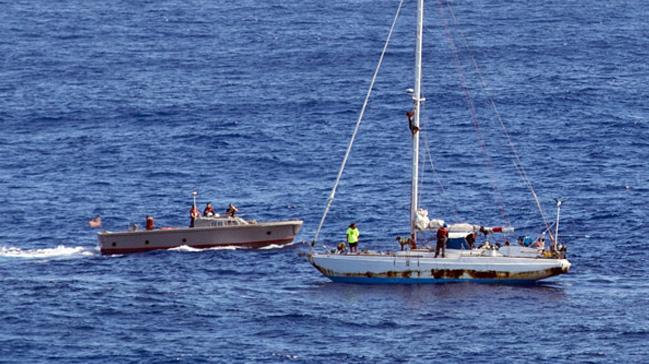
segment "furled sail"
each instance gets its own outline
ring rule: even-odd
[[[466,223],[447,224],[450,233],[462,233],[479,232],[484,234],[501,233],[509,233],[514,232],[514,228],[507,226],[495,226],[489,227]],[[445,225],[445,221],[441,219],[430,219],[428,216],[428,211],[425,209],[419,208],[416,215],[415,226],[419,231],[425,231],[436,230]]]

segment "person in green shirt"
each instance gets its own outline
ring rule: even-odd
[[[346,236],[347,244],[348,242],[350,248],[350,252],[358,252],[358,247],[359,237],[360,233],[355,223],[351,223],[346,231]]]

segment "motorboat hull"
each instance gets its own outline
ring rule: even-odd
[[[447,258],[436,258],[430,253],[410,253],[382,254],[378,253],[354,254],[323,254],[313,253],[308,255],[309,262],[324,275],[335,282],[371,284],[419,284],[465,282],[527,284],[568,272],[571,264],[565,259],[535,258],[493,256],[483,256],[479,254],[454,253],[447,251]]]
[[[245,248],[261,248],[273,245],[283,245],[291,243],[302,227],[302,221],[295,220],[293,221],[284,221],[225,226],[214,226],[187,228],[173,228],[117,232],[101,232],[97,236],[101,253],[106,255],[142,252],[161,249],[167,249],[185,246],[201,249],[225,246],[231,246]]]

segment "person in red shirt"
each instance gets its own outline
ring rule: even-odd
[[[439,254],[440,250],[441,250],[442,259],[443,258],[445,258],[445,249],[448,238],[449,231],[448,230],[447,224],[445,224],[437,230],[437,241],[435,254],[435,258],[437,258]]]
[[[148,215],[147,217],[146,215],[146,230],[153,230],[155,227],[154,220],[152,216]]]
[[[214,208],[210,202],[208,202],[203,212],[203,216],[208,217],[213,217],[215,214]]]
[[[189,227],[194,227],[195,221],[200,215],[200,213],[196,206],[194,204],[190,210],[190,223]]]

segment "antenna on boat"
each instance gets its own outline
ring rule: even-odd
[[[195,191],[192,192],[193,201],[193,205],[194,207],[198,206],[196,204],[196,200],[197,192]]]
[[[566,198],[556,198],[555,200],[556,202],[556,206],[557,210],[555,228],[555,233],[553,245],[552,250],[556,250],[557,249],[558,239],[559,235],[558,234],[559,229],[560,213],[560,209],[562,204],[565,199]]]

